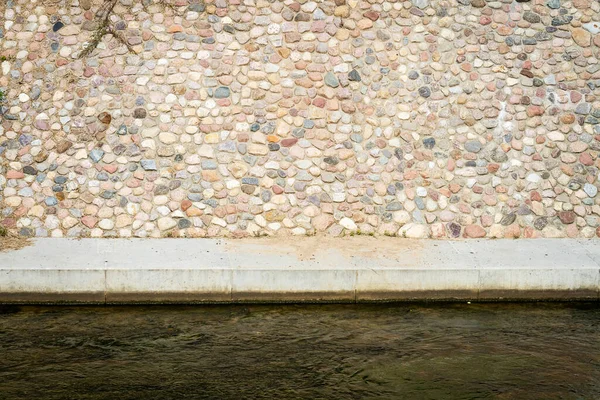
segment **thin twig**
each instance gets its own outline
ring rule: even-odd
[[[105,0],[96,13],[96,19],[99,23],[98,27],[94,32],[90,41],[88,41],[87,45],[80,53],[78,57],[80,59],[87,57],[94,51],[103,39],[105,35],[110,34],[115,38],[123,45],[127,48],[129,52],[136,53],[135,49],[129,44],[125,35],[121,32],[115,29],[110,19],[114,13],[114,9],[119,0]],[[148,7],[152,5],[159,5],[170,9],[177,14],[179,6],[172,3],[173,0],[140,0],[143,9],[148,13]]]

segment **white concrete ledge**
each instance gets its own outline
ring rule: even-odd
[[[600,240],[572,239],[497,240],[442,241],[393,238],[352,237],[344,238],[300,237],[273,239],[269,238],[236,240],[206,239],[34,239],[32,245],[16,251],[0,252],[0,303],[145,303],[260,302],[334,302],[437,300],[584,300],[598,300],[600,288]]]

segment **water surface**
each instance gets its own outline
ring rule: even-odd
[[[183,307],[0,307],[0,399],[471,399],[600,399],[600,308],[595,304],[576,303],[562,304],[471,304],[303,305],[273,306],[259,305]]]

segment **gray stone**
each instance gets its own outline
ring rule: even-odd
[[[572,21],[574,17],[571,15],[561,15],[563,16],[558,16],[553,18],[551,22],[552,26],[559,26],[568,24]]]
[[[45,200],[45,204],[48,206],[54,206],[58,204],[58,201],[56,197],[47,197]]]
[[[153,160],[149,160],[145,159],[147,160],[141,160],[140,163],[143,169],[147,171],[156,171],[157,169],[156,162]]]
[[[582,25],[584,29],[595,35],[599,33],[600,33],[600,22],[590,22]]]
[[[395,211],[402,210],[403,208],[401,203],[396,201],[396,202],[389,203],[386,207],[386,211]]]
[[[590,197],[594,197],[596,196],[598,192],[598,188],[596,186],[589,183],[586,183],[583,188],[585,193]]]
[[[213,160],[202,160],[201,165],[203,170],[213,170],[217,169],[217,163]]]
[[[576,106],[575,111],[576,114],[585,115],[589,114],[591,111],[592,107],[591,103],[583,102],[585,103],[581,103]]]
[[[102,149],[101,149],[96,148],[92,150],[89,155],[90,159],[96,163],[97,163],[101,160],[105,153]]]
[[[425,86],[421,87],[418,91],[421,97],[427,98],[431,96],[431,90],[429,87]]]
[[[339,82],[336,76],[331,72],[327,72],[325,75],[324,80],[327,85],[331,87],[336,88],[339,86]]]
[[[523,19],[528,22],[533,23],[537,23],[541,22],[541,17],[537,14],[533,12],[529,11],[527,11],[523,13]]]
[[[142,119],[146,117],[147,115],[147,111],[143,108],[136,108],[134,111],[134,115],[133,113],[134,118],[138,119]]]
[[[516,214],[514,213],[510,213],[502,217],[500,223],[501,225],[506,226],[511,225],[516,219]]]
[[[354,68],[348,75],[348,79],[351,81],[361,81],[361,77],[359,73]]]
[[[436,142],[434,138],[430,137],[423,139],[423,143],[424,147],[428,149],[432,149],[435,145]]]
[[[217,88],[214,93],[214,97],[218,99],[226,98],[230,96],[230,90],[228,87],[222,86],[218,88]]]
[[[480,142],[476,141],[470,141],[465,143],[465,150],[469,151],[470,152],[477,153],[481,150],[482,146]]]
[[[411,2],[414,6],[418,8],[423,9],[429,6],[429,0],[411,0]]]

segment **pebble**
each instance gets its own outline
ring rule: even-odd
[[[350,71],[348,75],[348,79],[351,81],[355,81],[359,82],[362,80],[360,74],[354,69]]]
[[[101,160],[105,153],[102,149],[101,149],[95,148],[97,149],[93,149],[89,154],[90,159],[96,163],[97,163]]]
[[[471,152],[476,153],[480,152],[482,147],[480,142],[478,141],[470,141],[465,143],[465,150]]]
[[[346,229],[351,230],[353,230],[352,231],[357,229],[357,225],[356,224],[352,219],[345,217],[340,220],[339,224]]]
[[[592,198],[596,196],[598,192],[598,188],[594,185],[587,183],[586,183],[583,188],[584,192],[590,197],[592,197]]]
[[[420,96],[424,97],[425,98],[429,98],[431,95],[431,89],[428,87],[424,86],[424,87],[419,88],[418,93],[419,91]]]
[[[331,72],[327,72],[325,75],[324,80],[327,85],[331,87],[336,88],[339,86],[339,82],[336,76]]]
[[[140,163],[143,169],[147,171],[156,171],[157,169],[156,162],[153,160],[141,160]]]
[[[230,96],[230,89],[227,87],[223,87],[223,86],[216,89],[214,94],[215,98],[220,99],[226,98]]]

